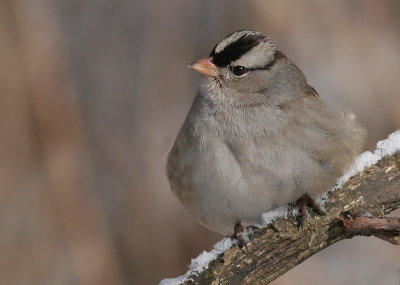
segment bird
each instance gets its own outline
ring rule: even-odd
[[[166,172],[172,191],[198,222],[210,230],[222,234],[235,233],[260,222],[261,214],[279,206],[296,203],[300,205],[302,221],[306,218],[306,206],[314,207],[318,212],[318,207],[314,201],[315,197],[329,190],[360,153],[367,133],[359,124],[351,111],[325,104],[315,89],[309,85],[303,72],[263,33],[251,30],[241,30],[229,34],[215,45],[209,56],[192,63],[188,67],[202,74],[198,91],[167,157]]]

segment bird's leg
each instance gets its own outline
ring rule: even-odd
[[[307,194],[302,195],[296,202],[299,207],[300,211],[300,225],[302,229],[303,227],[307,219],[307,206],[311,208],[313,210],[320,215],[323,215],[324,213],[318,204],[306,193]]]
[[[247,247],[245,241],[243,237],[243,226],[242,226],[240,221],[238,222],[236,222],[234,226],[234,232],[232,236],[231,237],[232,239],[236,239],[239,243],[238,245],[241,249],[244,247],[248,248]]]
[[[244,228],[241,224],[241,222],[236,222],[234,226],[234,233],[231,237],[231,238],[236,240],[240,243],[238,244],[239,248],[241,248],[246,247],[247,250],[247,246],[243,237],[243,232]],[[248,230],[254,230],[252,231],[259,230],[259,229],[257,226],[251,225],[245,228]]]

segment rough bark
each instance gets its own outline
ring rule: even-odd
[[[400,224],[400,218],[382,218],[383,216],[400,207],[400,151],[384,158],[374,165],[354,176],[340,189],[328,194],[329,199],[326,205],[326,214],[322,216],[312,214],[302,229],[297,226],[294,219],[288,220],[279,219],[269,226],[252,235],[246,249],[242,250],[236,246],[226,251],[217,260],[211,261],[208,268],[198,276],[192,276],[192,280],[187,284],[267,284],[272,281],[314,254],[336,242],[359,235],[368,236],[374,236],[395,244],[399,244]]]

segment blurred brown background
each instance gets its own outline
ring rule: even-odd
[[[164,172],[166,155],[193,99],[199,75],[185,68],[191,61],[207,55],[216,42],[232,31],[246,27],[267,33],[281,50],[303,69],[309,81],[326,101],[352,108],[369,132],[367,149],[373,149],[376,142],[400,127],[400,96],[399,92],[400,66],[400,1],[332,1],[306,0],[302,1],[180,0],[119,1],[103,0],[0,0],[0,284],[155,284],[165,277],[173,277],[183,274],[192,257],[211,247],[220,237],[197,224],[171,193]],[[400,284],[400,248],[372,238],[358,238],[339,243],[316,255],[277,280],[272,284]]]

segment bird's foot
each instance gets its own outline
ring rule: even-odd
[[[247,248],[246,242],[243,236],[244,227],[241,224],[241,222],[237,222],[234,227],[234,232],[232,236],[231,235],[231,239],[237,240],[239,248],[242,249],[244,246],[247,250]],[[255,231],[260,229],[256,226],[252,225],[250,226],[245,227],[248,232],[251,231]]]
[[[320,215],[324,215],[325,214],[317,203],[306,193],[307,194],[302,195],[296,202],[296,203],[299,207],[300,214],[299,215],[299,224],[302,229],[304,225],[307,220],[307,206],[313,210],[318,214]]]

